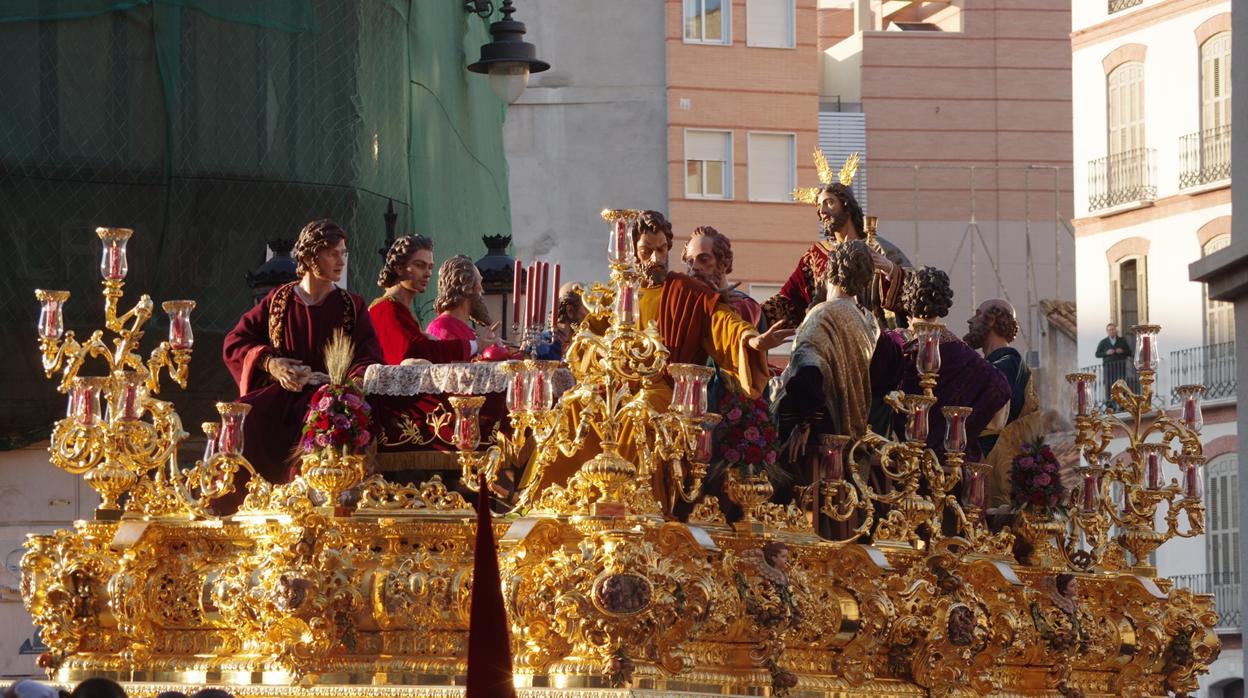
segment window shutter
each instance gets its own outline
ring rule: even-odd
[[[1148,294],[1147,256],[1142,256],[1137,259],[1136,271],[1137,275],[1136,284],[1138,317],[1140,323],[1146,323],[1149,321]]]
[[[748,46],[782,48],[790,48],[794,46],[794,32],[793,28],[794,10],[794,0],[746,0],[746,37]]]
[[[750,133],[748,137],[748,173],[749,199],[756,201],[788,201],[795,186],[795,136],[788,134]]]
[[[1122,320],[1120,313],[1120,265],[1117,263],[1110,263],[1110,320],[1119,327],[1121,333],[1124,329],[1121,324]]]

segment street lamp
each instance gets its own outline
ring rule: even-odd
[[[530,74],[548,70],[551,65],[536,58],[535,46],[522,39],[527,30],[523,22],[512,20],[511,16],[515,11],[512,0],[504,0],[501,9],[503,18],[490,24],[489,30],[493,38],[489,43],[482,45],[479,60],[467,67],[469,71],[488,74],[492,91],[509,104],[516,102],[527,86]]]

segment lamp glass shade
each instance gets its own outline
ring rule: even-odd
[[[516,102],[527,87],[530,71],[528,64],[523,62],[508,62],[491,65],[488,74],[491,88],[497,96],[508,104],[512,104]]]

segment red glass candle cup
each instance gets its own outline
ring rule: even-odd
[[[67,409],[67,418],[73,419],[83,426],[94,426],[99,419],[101,406],[101,396],[105,390],[109,380],[107,377],[89,376],[91,377],[76,377],[71,383]]]
[[[820,448],[817,479],[825,481],[842,481],[845,476],[844,460],[845,456],[845,449],[851,438],[840,435],[825,435],[820,438]]]
[[[63,308],[70,295],[70,291],[37,289],[34,294],[41,304],[37,329],[40,338],[48,341],[60,339],[63,335]]]
[[[1133,326],[1131,330],[1136,338],[1136,350],[1134,361],[1137,371],[1155,371],[1158,365],[1159,349],[1157,342],[1157,336],[1161,328],[1157,325],[1142,324]]]
[[[953,407],[943,407],[941,411],[946,421],[946,431],[944,445],[946,452],[961,452],[965,450],[967,441],[966,428],[966,421],[973,410],[968,407],[951,406]]]
[[[1072,390],[1072,410],[1076,416],[1086,416],[1091,413],[1093,405],[1093,384],[1095,380],[1095,375],[1091,373],[1072,373],[1066,375],[1066,379]]]
[[[1093,513],[1097,511],[1099,503],[1099,478],[1101,469],[1099,467],[1089,466],[1082,469],[1082,487],[1081,508],[1084,513]]]
[[[987,481],[992,469],[991,464],[972,462],[964,464],[964,471],[967,475],[963,491],[963,504],[971,509],[981,510],[985,507],[987,500]]]
[[[502,362],[500,367],[506,378],[506,391],[505,400],[508,411],[514,413],[524,412],[528,408],[527,390],[528,376],[523,361],[510,360]]]
[[[929,411],[934,403],[934,399],[908,394],[905,398],[909,412],[906,424],[906,439],[913,442],[926,442],[929,435]]]
[[[1201,385],[1183,385],[1174,389],[1176,393],[1180,398],[1182,406],[1181,411],[1181,419],[1184,425],[1199,434],[1203,427],[1203,414],[1201,400],[1206,389]]]
[[[244,448],[244,425],[245,419],[251,408],[249,404],[234,402],[218,402],[217,408],[221,418],[218,442],[218,451],[224,455],[234,457],[241,456]]]
[[[133,233],[132,229],[100,227],[96,229],[96,234],[103,243],[103,247],[100,267],[101,275],[105,280],[114,281],[123,280],[128,272],[128,265],[126,248],[128,241]]]
[[[169,316],[170,320],[169,333],[169,344],[174,349],[190,349],[194,342],[190,319],[190,314],[196,304],[194,300],[174,300],[163,302],[162,307]]]
[[[479,417],[481,407],[484,403],[485,398],[481,396],[453,396],[448,398],[455,413],[454,430],[454,445],[461,451],[475,451],[480,444],[481,439]]]
[[[618,285],[614,309],[616,321],[627,325],[636,324],[638,320],[637,310],[639,302],[639,293],[638,284],[631,282],[623,282]]]

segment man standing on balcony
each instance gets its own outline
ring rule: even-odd
[[[1112,403],[1112,386],[1118,379],[1127,379],[1127,363],[1134,353],[1126,340],[1118,335],[1118,329],[1115,323],[1109,323],[1106,327],[1107,337],[1101,340],[1096,351],[1096,357],[1102,359],[1104,383],[1106,392],[1106,403]]]

